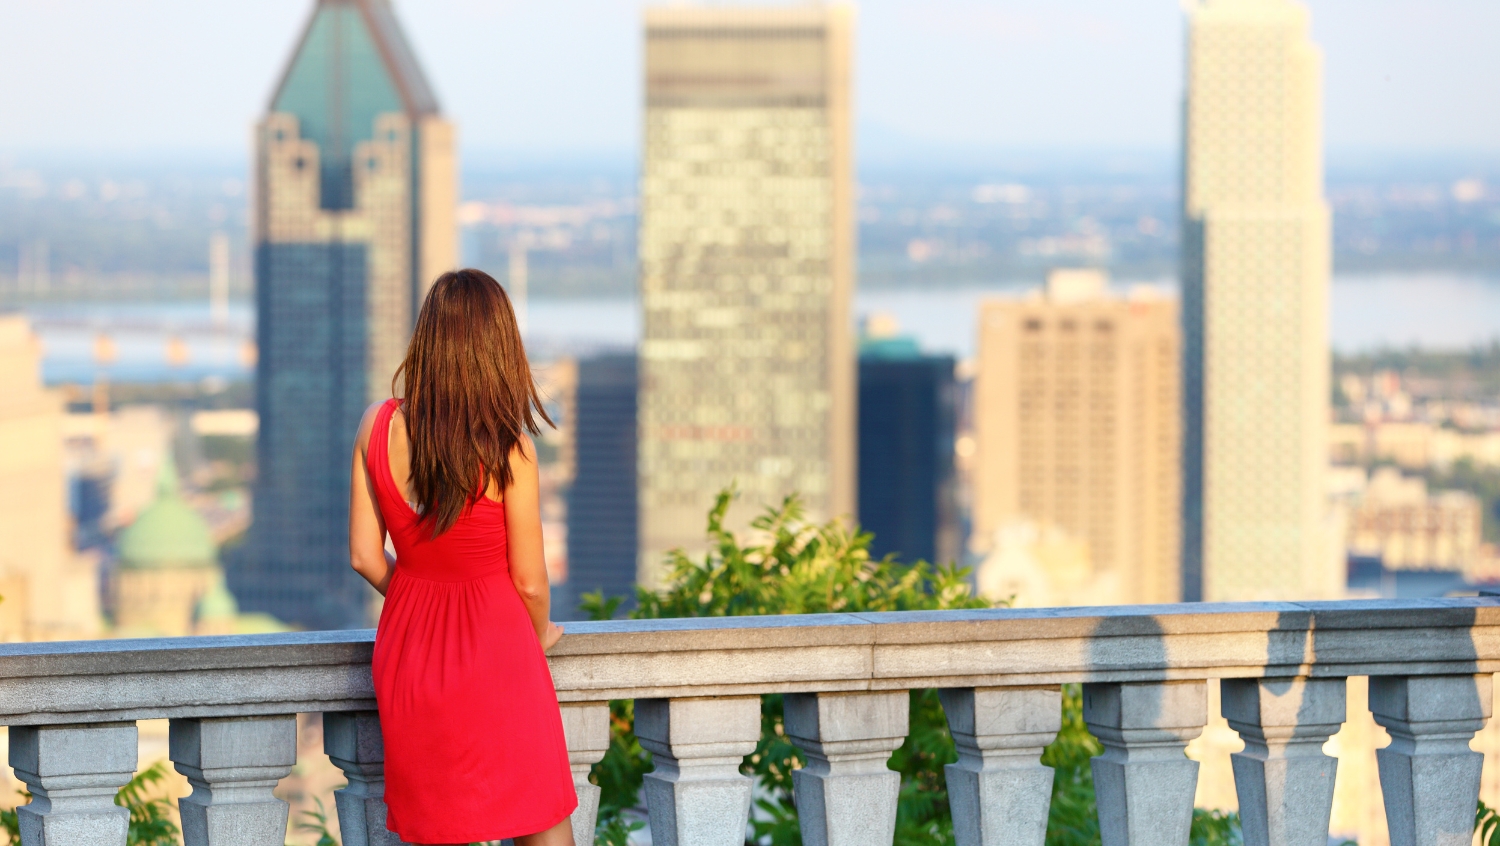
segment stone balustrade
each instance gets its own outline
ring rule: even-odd
[[[1320,748],[1344,719],[1346,677],[1370,676],[1370,710],[1393,738],[1378,760],[1393,845],[1456,846],[1469,843],[1482,761],[1468,743],[1489,717],[1492,673],[1500,670],[1500,602],[1478,599],[886,613],[575,623],[550,656],[580,799],[574,821],[580,845],[591,841],[600,793],[586,778],[608,747],[608,700],[635,699],[636,733],[656,764],[642,789],[656,846],[741,846],[753,786],[739,766],[758,741],[760,694],[785,693],[785,730],[809,761],[793,778],[804,840],[811,846],[869,846],[892,843],[899,779],[885,764],[908,732],[906,690],[938,687],[959,755],[946,773],[960,846],[1042,846],[1053,776],[1038,757],[1060,726],[1060,684],[1084,684],[1084,718],[1105,749],[1093,764],[1104,846],[1187,844],[1197,766],[1182,751],[1206,724],[1207,684],[1220,684],[1223,714],[1246,744],[1232,759],[1247,845],[1325,846],[1336,765]],[[282,846],[289,808],[272,791],[296,762],[296,713],[322,712],[326,753],[349,779],[335,799],[345,846],[383,846],[397,841],[384,827],[382,744],[369,671],[373,631],[0,645],[0,722],[10,726],[10,763],[34,797],[18,811],[24,846],[124,846],[128,819],[111,797],[137,770],[136,720],[170,718],[170,757],[194,789],[180,804],[186,846]]]

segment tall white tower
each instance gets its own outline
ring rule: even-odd
[[[1184,118],[1182,311],[1184,334],[1184,596],[1190,600],[1261,600],[1329,597],[1341,587],[1323,526],[1329,365],[1327,334],[1331,218],[1322,191],[1321,138],[1321,55],[1309,37],[1309,12],[1295,0],[1194,0],[1190,2]]]

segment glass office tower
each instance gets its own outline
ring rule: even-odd
[[[665,550],[702,548],[706,513],[719,490],[735,482],[746,502],[731,515],[739,527],[763,506],[798,491],[812,517],[852,515],[855,507],[855,363],[849,326],[854,244],[850,109],[852,11],[846,6],[674,7],[647,10],[645,29],[645,131],[641,186],[640,279],[643,315],[639,433],[640,581],[654,585]]]
[[[906,563],[923,560],[937,564],[952,564],[960,555],[955,479],[954,446],[956,431],[957,393],[952,356],[921,355],[915,343],[903,337],[862,342],[858,366],[858,518],[862,529],[873,534],[869,553],[876,559],[892,553]]]
[[[319,0],[256,133],[254,230],[258,346],[259,474],[254,493],[254,520],[247,553],[229,572],[230,585],[243,606],[307,628],[338,628],[369,624],[371,592],[348,567],[347,520],[350,451],[358,421],[368,403],[387,397],[427,284],[456,263],[456,164],[452,126],[440,117],[437,102],[386,0]]]
[[[601,590],[606,597],[626,597],[623,609],[633,608],[638,525],[637,490],[637,356],[628,353],[596,355],[578,361],[576,398],[572,423],[577,471],[568,494],[568,578],[561,590],[555,590],[554,617],[559,620],[582,619],[578,606],[584,594]]]

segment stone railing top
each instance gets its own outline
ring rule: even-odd
[[[1494,672],[1500,669],[1500,599],[1387,600],[832,614],[569,623],[568,634],[549,656],[561,701],[785,692],[1054,684],[1071,682],[1312,675],[1325,676]],[[0,644],[0,724],[35,724],[145,718],[369,709],[374,703],[369,671],[373,630],[239,636]]]

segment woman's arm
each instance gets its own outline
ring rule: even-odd
[[[543,650],[550,649],[562,635],[563,629],[549,620],[550,592],[545,564],[539,508],[539,492],[538,471],[534,451],[529,439],[523,438],[512,450],[509,457],[512,479],[504,494],[509,562],[512,581],[529,614]]]
[[[368,445],[375,418],[382,403],[377,402],[369,407],[363,417],[357,435],[352,457],[349,532],[350,559],[352,567],[384,596],[394,568],[395,558],[387,553],[385,547],[386,532],[382,516],[376,503],[373,481],[366,470],[366,457]]]

